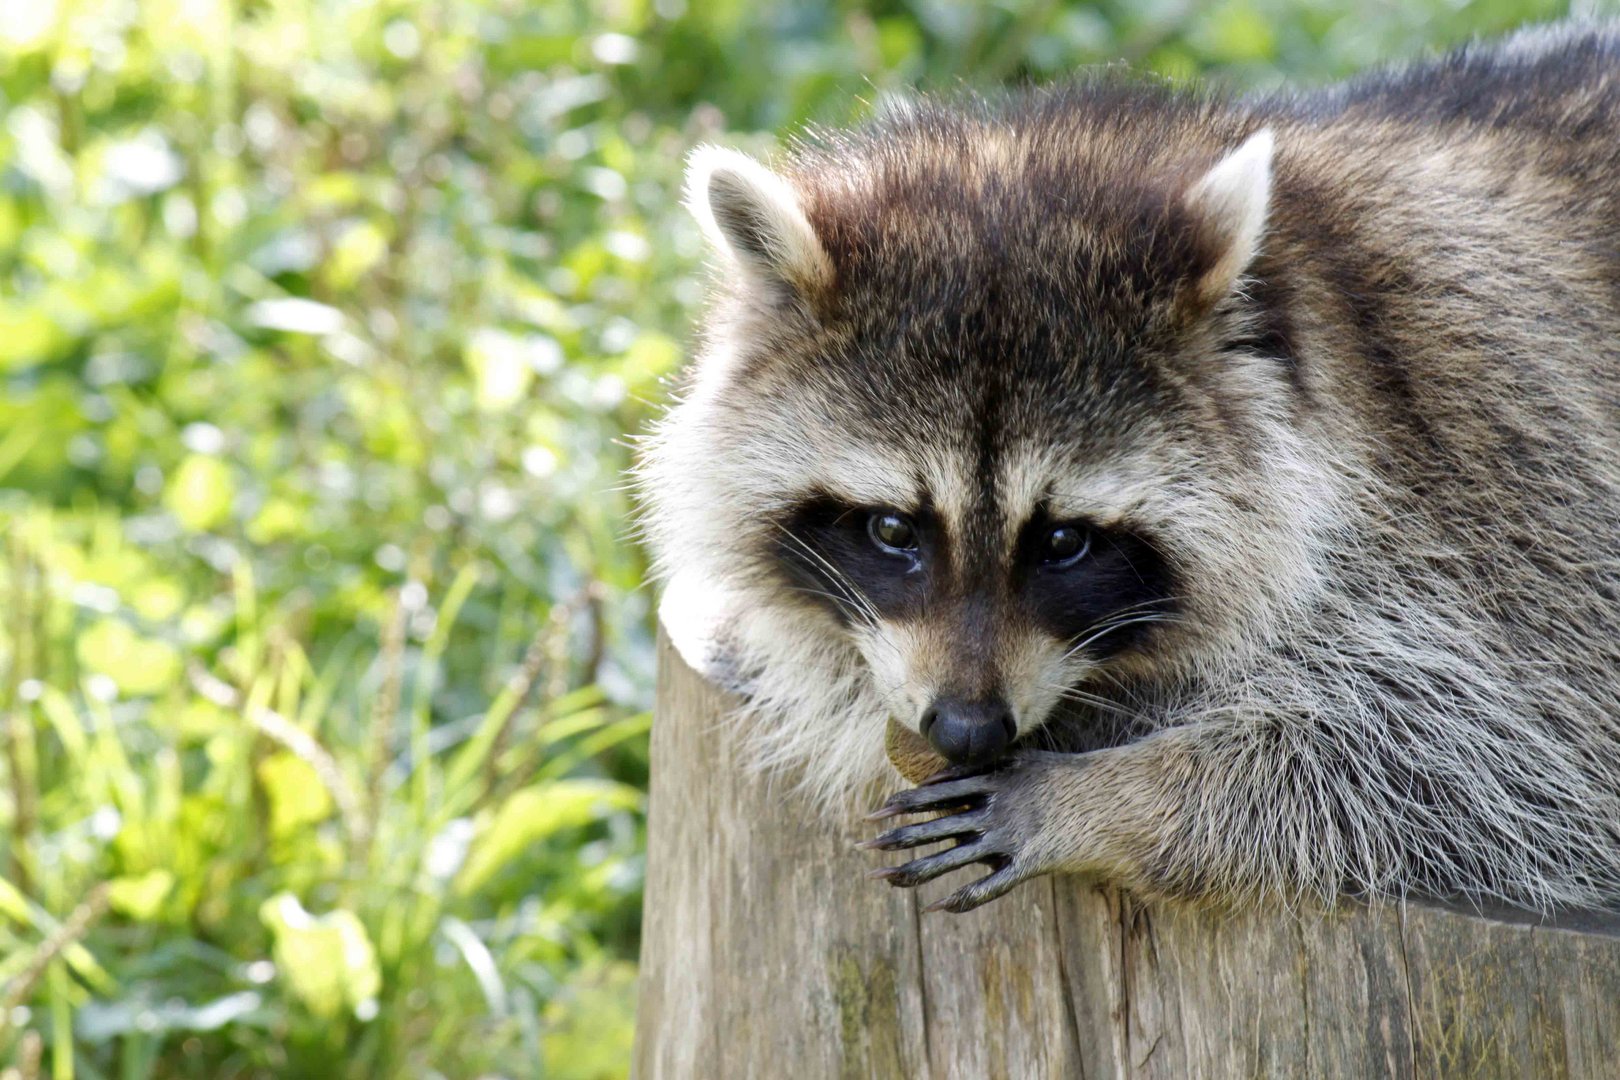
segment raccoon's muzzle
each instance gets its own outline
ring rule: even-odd
[[[1016,736],[1016,722],[1008,705],[998,697],[971,700],[947,696],[937,699],[923,715],[919,725],[922,734],[939,754],[955,765],[978,765],[990,763],[1001,757]]]

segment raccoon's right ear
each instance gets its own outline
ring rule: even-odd
[[[1194,288],[1199,305],[1212,305],[1227,296],[1258,253],[1266,225],[1271,192],[1274,137],[1269,128],[1262,128],[1211,168],[1187,191],[1186,203],[1203,226],[1211,246],[1209,264],[1203,268]]]
[[[747,277],[750,284],[773,300],[797,299],[813,306],[833,281],[833,266],[800,204],[799,197],[789,182],[741,152],[707,145],[694,150],[688,160],[686,204],[717,251],[730,258]]]

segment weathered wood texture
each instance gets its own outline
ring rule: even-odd
[[[1116,890],[1069,880],[1040,879],[969,915],[919,914],[921,905],[947,891],[941,881],[918,895],[864,879],[875,857],[851,848],[874,828],[856,820],[828,825],[738,767],[722,713],[726,702],[666,648],[661,656],[658,716],[654,725],[651,828],[635,1070],[641,1080],[672,1078],[1187,1077],[1620,1077],[1620,939],[1609,924],[1559,929],[1413,906],[1299,919],[1275,912],[1221,917],[1173,906],[1144,906]]]

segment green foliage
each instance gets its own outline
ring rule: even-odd
[[[1336,76],[1375,60],[1561,13],[1547,0],[1269,0],[944,3],[433,0],[60,0],[6,5],[0,38],[0,677],[0,1061],[21,1076],[623,1076],[628,1048],[642,871],[651,631],[643,558],[628,541],[622,434],[637,430],[679,359],[699,288],[697,234],[678,207],[681,159],[694,142],[725,137],[768,151],[772,132],[855,119],[883,92],[1044,78],[1118,58],[1176,77],[1213,69],[1245,86]]]
[[[393,1075],[432,1067],[447,1075],[516,1074],[579,1026],[566,1007],[581,994],[600,1005],[599,971],[631,954],[641,869],[645,715],[596,686],[564,693],[576,621],[566,604],[473,626],[477,605],[516,610],[521,592],[470,557],[435,600],[414,580],[397,590],[380,632],[313,657],[301,640],[318,640],[304,608],[260,591],[244,558],[227,573],[183,566],[177,575],[128,537],[129,521],[109,509],[59,513],[17,501],[3,517],[11,539],[0,583],[12,620],[8,657],[18,676],[5,690],[7,886],[0,898],[0,977],[11,1024],[43,1035],[47,1053],[87,1076],[132,1075]],[[463,713],[446,709],[450,643],[461,633],[481,637],[492,658],[470,695],[498,676],[490,707]],[[627,1038],[631,997],[622,979],[610,1010],[590,1020]],[[2,1031],[11,1050],[23,1045],[20,1031]]]

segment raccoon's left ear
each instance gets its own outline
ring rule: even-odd
[[[1207,307],[1225,298],[1257,254],[1266,223],[1270,195],[1274,138],[1269,128],[1259,130],[1219,162],[1189,188],[1184,200],[1207,236],[1213,256],[1194,285],[1198,305]]]
[[[800,204],[799,196],[788,181],[742,153],[721,147],[706,146],[695,149],[687,161],[686,204],[717,251],[731,258],[749,279],[749,283],[772,299],[797,299],[813,305],[834,279],[832,264]]]

